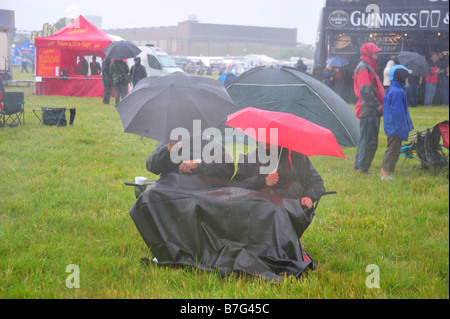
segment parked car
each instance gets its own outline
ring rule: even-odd
[[[176,65],[175,61],[160,47],[148,46],[138,46],[143,51],[137,56],[141,58],[141,64],[146,68],[147,76],[163,75],[166,74],[179,71],[180,72],[184,71]],[[134,64],[134,58],[126,60],[130,68]]]

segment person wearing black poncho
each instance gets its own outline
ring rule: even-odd
[[[193,141],[190,139],[190,145],[182,146],[183,142],[172,142],[167,144],[159,143],[154,151],[147,160],[146,164],[149,171],[160,176],[162,178],[172,172],[183,174],[198,174],[210,177],[219,177],[229,179],[234,175],[234,164],[230,156],[224,147],[218,142],[208,139],[202,139],[201,145],[201,149],[203,152],[205,146],[210,145],[215,152],[207,155],[213,156],[217,154],[221,155],[220,161],[211,161],[205,158],[194,158],[194,153]],[[187,146],[190,146],[189,152],[190,158],[180,163],[174,163],[171,159],[170,154],[173,148],[178,148],[177,153],[178,154],[182,153],[182,148]]]
[[[268,280],[282,280],[285,275],[299,276],[306,269],[313,266],[312,260],[304,253],[299,239],[312,221],[315,209],[306,209],[301,206],[299,199],[299,193],[309,197],[313,200],[320,196],[323,189],[322,180],[309,162],[308,158],[296,153],[292,152],[293,173],[290,179],[289,152],[284,150],[279,167],[279,178],[278,185],[266,191],[259,191],[259,180],[252,184],[251,180],[235,181],[230,179],[234,172],[234,163],[222,164],[227,153],[222,153],[222,162],[210,163],[198,162],[191,152],[190,160],[177,165],[171,161],[170,155],[173,147],[180,147],[175,143],[159,144],[147,161],[147,169],[156,174],[160,175],[160,179],[139,196],[129,213],[142,237],[152,253],[153,260],[160,265],[184,264],[209,271],[217,271],[225,276],[237,271],[260,276]],[[240,174],[247,168],[249,175],[257,171],[257,164],[240,165]],[[207,146],[204,141],[201,146],[203,151]],[[224,146],[218,142],[217,150]],[[146,263],[150,258],[142,258]]]
[[[260,147],[247,155],[240,158],[237,172],[233,180],[242,183],[243,187],[256,190],[266,190],[270,188],[276,193],[297,196],[301,201],[302,206],[309,209],[312,208],[312,202],[319,200],[321,196],[325,191],[323,184],[323,180],[312,164],[307,156],[284,148],[278,147],[279,161],[276,172],[269,174],[260,174],[260,167],[267,166],[259,162],[251,163],[255,161],[250,159],[260,159],[259,152],[268,152],[269,147]]]

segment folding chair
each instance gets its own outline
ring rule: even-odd
[[[411,143],[402,146],[401,152],[405,157],[401,166],[402,167],[407,158],[413,158],[421,161],[421,169],[427,169],[425,170],[433,169],[435,176],[442,170],[443,170],[448,172],[449,162],[449,156],[443,152],[443,147],[448,149],[448,120],[435,125],[433,128],[428,128],[409,137],[413,139]],[[440,145],[441,137],[443,138],[444,143]]]
[[[37,110],[33,109],[33,112],[39,120],[41,124],[45,125],[54,126],[52,125],[61,126],[68,126],[65,113],[66,113],[67,108],[56,108],[42,107],[41,110]],[[73,124],[75,118],[76,110],[75,108],[70,108],[70,116],[69,125]],[[36,113],[41,112],[40,116]]]
[[[0,111],[0,127],[7,125],[13,127],[20,125],[20,124],[25,125],[24,112],[24,92],[4,92],[3,97],[1,100],[3,107]]]

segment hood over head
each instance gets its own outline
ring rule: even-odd
[[[397,81],[403,83],[405,83],[409,73],[409,71],[405,66],[401,65],[395,65],[390,69],[389,76],[390,81]]]

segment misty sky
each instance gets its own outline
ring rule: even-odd
[[[52,24],[64,17],[74,18],[80,15],[97,15],[102,17],[102,29],[144,27],[175,26],[180,22],[186,20],[194,14],[199,22],[207,23],[290,28],[297,28],[299,42],[307,44],[314,44],[316,37],[316,32],[321,9],[324,5],[324,0],[226,0],[222,1],[212,0],[133,0],[129,1],[107,0],[0,0],[0,9],[15,10],[15,22],[17,30],[37,31],[42,29],[44,23]]]

